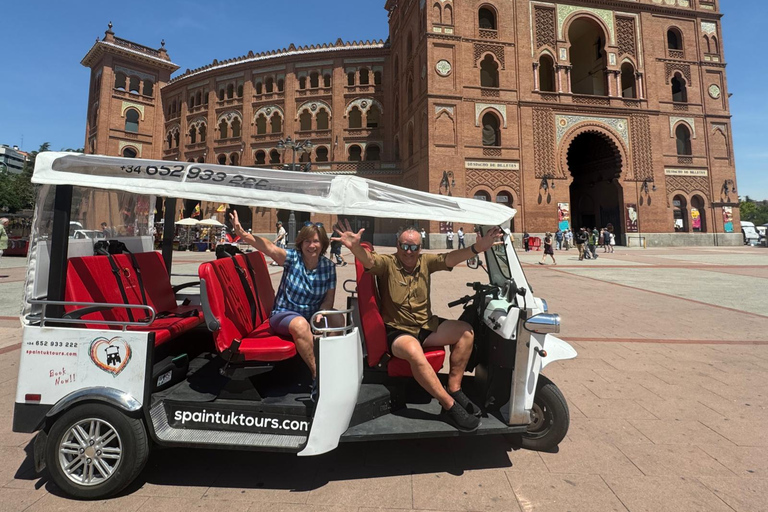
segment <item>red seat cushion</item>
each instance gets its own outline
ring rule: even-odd
[[[170,313],[171,316],[156,319],[150,326],[131,326],[127,329],[134,331],[151,331],[155,333],[155,345],[158,346],[194,328],[202,322],[200,314],[194,316],[181,318],[176,316],[197,308],[190,306],[178,306],[162,257],[159,253],[153,251],[148,253],[139,253],[135,255],[141,273],[147,305],[153,307],[157,313]],[[65,300],[75,302],[112,303],[121,304],[125,303],[108,257],[103,255],[69,258],[68,263]],[[121,270],[120,277],[128,304],[140,305],[144,303],[138,279],[130,255],[113,255],[116,265]],[[128,310],[123,308],[112,308],[82,316],[85,320],[130,321]],[[146,317],[146,310],[133,309],[131,314],[136,322]],[[120,329],[120,326],[109,326],[101,324],[88,324],[87,327],[97,329]],[[81,306],[66,306],[67,313],[76,310]]]
[[[386,337],[386,329],[379,309],[375,276],[367,272],[360,261],[356,259],[356,269],[358,300],[359,311],[368,355],[367,359],[368,365],[372,367],[376,366],[383,356],[389,349]],[[393,356],[388,363],[387,367],[388,375],[394,377],[413,377],[409,363]],[[429,363],[436,372],[442,368],[445,356],[445,349],[437,347],[425,349],[425,355]],[[364,242],[363,246],[370,250],[374,250],[371,244]]]
[[[273,333],[270,327],[269,318],[242,340],[240,351],[244,356],[246,360],[267,361],[279,361],[291,358],[297,354],[294,342],[289,338],[283,338]]]

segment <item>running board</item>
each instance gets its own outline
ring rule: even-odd
[[[152,407],[150,414],[156,437],[161,443],[187,445],[216,446],[225,446],[241,448],[254,448],[266,450],[285,451],[298,451],[307,443],[307,435],[288,435],[211,430],[174,428],[169,424],[163,400],[158,402]]]

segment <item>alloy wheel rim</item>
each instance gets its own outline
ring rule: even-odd
[[[60,468],[69,480],[80,486],[93,486],[101,484],[110,478],[118,468],[122,459],[122,442],[116,429],[109,423],[101,419],[89,418],[80,421],[69,428],[59,444],[59,460]]]

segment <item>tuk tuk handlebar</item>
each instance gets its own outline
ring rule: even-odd
[[[140,326],[145,327],[151,325],[154,321],[156,317],[156,311],[150,306],[119,303],[103,303],[60,301],[54,301],[37,299],[33,299],[28,301],[31,305],[41,305],[42,309],[40,319],[40,326],[45,327],[46,321],[51,321],[63,324],[93,324],[122,327],[124,331],[130,326]],[[46,312],[47,306],[82,306],[85,308],[106,309],[120,308],[127,309],[137,309],[147,311],[148,316],[142,320],[134,321],[91,320],[79,318],[54,318],[46,316]]]
[[[336,333],[340,332],[344,334],[347,334],[352,331],[355,327],[354,323],[352,323],[339,327],[329,327],[326,318],[321,319],[325,321],[325,327],[319,327],[315,325],[315,318],[319,315],[326,317],[334,315],[345,315],[350,314],[354,311],[351,309],[346,309],[344,310],[322,310],[317,312],[312,315],[311,327],[313,334],[321,335],[325,337],[330,333]]]

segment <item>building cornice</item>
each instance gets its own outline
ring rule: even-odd
[[[81,64],[86,67],[92,67],[105,54],[119,55],[144,62],[155,67],[163,68],[171,72],[178,70],[179,66],[172,62],[159,56],[152,55],[147,51],[142,51],[135,49],[113,42],[101,40],[96,42],[82,60]]]

